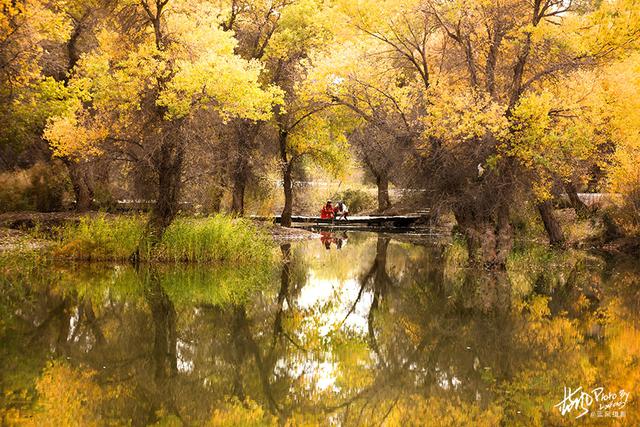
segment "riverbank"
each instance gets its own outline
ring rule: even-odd
[[[25,231],[8,228],[4,227],[0,227],[0,252],[5,252],[27,250],[33,251],[42,249],[48,246],[51,246],[52,242],[45,240],[36,238]]]
[[[0,214],[0,251],[37,250],[53,247],[56,242],[46,237],[63,228],[76,226],[82,221],[91,221],[99,218],[106,221],[114,221],[125,218],[140,218],[140,216],[132,215],[122,215],[94,212],[81,213],[69,212],[54,212],[50,213],[34,212],[12,212]],[[272,223],[257,221],[247,221],[255,226],[256,230],[270,236],[275,244],[279,245],[288,242],[319,238],[319,234],[304,229],[284,227]],[[207,218],[187,218],[197,220],[205,220]]]
[[[112,214],[91,211],[86,213],[62,212],[43,213],[39,212],[12,212],[0,214],[0,251],[31,250],[38,250],[53,246],[55,242],[50,238],[54,231],[77,225],[82,221],[95,220],[99,218],[109,221],[116,221],[128,218],[137,218],[143,221],[143,214]],[[567,247],[614,255],[634,255],[640,253],[640,237],[622,237],[605,242],[601,236],[601,226],[588,220],[581,220],[568,210],[559,210],[557,213],[567,231]],[[303,240],[318,239],[321,235],[314,231],[302,228],[284,227],[269,221],[227,218],[231,221],[240,221],[245,225],[252,224],[258,233],[263,232],[270,237],[276,245]],[[529,241],[544,244],[547,238],[542,229],[538,230],[534,227],[527,226],[527,230],[519,238]],[[439,225],[435,234],[442,236],[450,236],[454,225],[450,219],[444,217]],[[178,220],[195,220],[193,224],[210,217],[183,217]],[[416,236],[412,234],[409,240],[415,241]],[[421,233],[417,233],[418,236],[427,237]],[[429,236],[428,240],[432,240],[433,236]]]

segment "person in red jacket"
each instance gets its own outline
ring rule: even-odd
[[[333,219],[334,215],[334,211],[331,200],[327,200],[326,204],[323,207],[321,211],[321,216],[320,214],[321,219]]]

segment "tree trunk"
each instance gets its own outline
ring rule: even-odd
[[[94,196],[93,186],[89,177],[86,168],[81,164],[65,157],[63,161],[68,170],[74,193],[76,204],[74,209],[78,212],[84,212],[90,210],[93,204],[93,194]]]
[[[92,209],[93,195],[93,187],[87,175],[87,171],[80,163],[66,157],[61,158],[68,169],[74,193],[76,203],[75,208],[76,212],[84,212]],[[70,76],[73,69],[77,63],[80,57],[77,44],[79,38],[84,28],[83,23],[80,22],[75,25],[66,44],[68,59],[67,67],[64,72],[56,79],[63,82],[66,87],[68,85]]]
[[[484,221],[480,223],[466,228],[466,234],[469,251],[470,259],[474,262],[478,263],[486,267],[490,267],[497,266],[498,262],[497,243],[498,240],[495,231],[495,224],[490,221]]]
[[[473,212],[467,207],[462,207],[453,211],[457,222],[465,235],[470,262],[491,269],[504,269],[507,257],[511,249],[513,241],[513,233],[509,218],[510,211],[507,201],[501,203],[495,215],[483,215],[477,212]]]
[[[179,201],[181,189],[181,183],[184,154],[184,144],[172,135],[167,135],[161,146],[159,154],[156,160],[156,169],[158,176],[158,185],[156,202],[148,225],[147,236],[153,242],[159,241],[167,227],[171,224],[178,212],[179,208]]]
[[[293,190],[292,189],[291,164],[284,165],[283,181],[285,202],[281,217],[281,225],[284,227],[290,227],[292,223]]]
[[[499,206],[497,214],[497,221],[496,232],[497,236],[496,247],[496,258],[495,263],[500,266],[505,266],[508,256],[511,251],[513,244],[513,229],[509,220],[510,214],[510,208],[507,200],[504,200]]]
[[[376,180],[378,195],[378,211],[382,212],[389,208],[391,205],[389,197],[389,192],[388,187],[389,183],[386,174],[380,174],[376,176]]]
[[[147,272],[148,275],[146,280],[144,292],[144,297],[150,310],[154,333],[153,342],[153,350],[152,354],[154,367],[154,377],[156,384],[161,390],[166,381],[177,374],[177,351],[176,347],[177,337],[176,328],[177,314],[174,305],[160,283],[160,278],[158,272],[153,269]],[[157,399],[162,401],[162,396]]]
[[[236,158],[232,178],[233,183],[231,212],[241,216],[244,215],[244,200],[245,192],[250,173],[249,156],[260,128],[261,122],[255,123],[248,120],[238,120],[234,124],[236,143]]]
[[[565,239],[560,225],[554,213],[552,203],[548,200],[538,204],[538,210],[549,238],[550,243],[552,246],[563,247],[565,243]]]
[[[211,193],[211,198],[210,209],[211,211],[216,213],[220,212],[223,198],[224,196],[224,191],[223,187],[220,186],[213,189]]]
[[[283,210],[281,216],[281,225],[284,227],[290,227],[292,222],[291,220],[292,212],[293,200],[292,177],[292,164],[288,161],[287,154],[287,132],[281,132],[279,138],[279,145],[283,174],[283,184],[284,198],[285,198]]]
[[[585,217],[589,215],[589,210],[585,203],[579,198],[576,188],[572,181],[564,182],[564,188],[570,201],[571,205],[574,209],[576,213],[579,217]]]
[[[238,157],[233,174],[232,204],[231,211],[236,214],[241,216],[244,215],[244,199],[247,177],[247,161],[244,153],[238,153]]]

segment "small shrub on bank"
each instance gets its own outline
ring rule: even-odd
[[[143,235],[146,220],[140,216],[132,216],[108,217],[103,215],[96,217],[83,217],[78,224],[65,226],[60,232],[61,243],[53,255],[68,258],[90,260],[126,260],[135,250]]]
[[[616,204],[608,207],[604,210],[602,215],[605,227],[609,234],[622,234],[630,236],[640,236],[640,185],[636,191],[631,191],[627,194],[624,194],[620,201]],[[617,229],[613,233],[611,229]]]
[[[375,197],[365,190],[359,189],[352,189],[350,188],[338,193],[334,197],[335,200],[342,200],[348,207],[350,213],[354,214],[375,209],[377,205]]]
[[[256,227],[249,220],[236,219],[223,215],[217,215],[212,217],[202,218],[181,218],[176,220],[165,232],[160,242],[151,253],[140,253],[142,261],[182,262],[249,261],[264,261],[271,256],[270,240],[267,235]],[[61,242],[54,254],[61,257],[90,260],[126,260],[135,251],[144,235],[147,220],[141,216],[125,216],[113,217],[102,216],[95,218],[83,218],[79,224],[64,228],[61,232]]]
[[[63,210],[64,206],[64,200],[69,187],[68,175],[64,166],[58,162],[47,164],[40,162],[28,169],[12,172],[7,172],[0,174],[0,212],[19,211],[29,210],[46,212]]]
[[[549,293],[565,285],[570,278],[562,272],[570,271],[572,275],[577,274],[579,270],[575,268],[578,263],[587,264],[595,262],[585,252],[570,250],[559,250],[552,248],[545,244],[539,244],[527,242],[520,242],[508,256],[506,267],[513,295],[521,297],[528,295],[533,291]]]

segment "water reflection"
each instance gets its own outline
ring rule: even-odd
[[[326,250],[330,250],[334,246],[336,250],[340,250],[347,245],[348,239],[348,232],[344,231],[337,233],[338,232],[320,231],[320,241]]]
[[[636,395],[639,376],[640,344],[638,322],[640,272],[633,263],[596,257],[585,253],[549,253],[538,248],[523,250],[512,257],[507,272],[470,271],[457,262],[455,243],[414,243],[383,235],[351,233],[322,237],[326,240],[282,245],[278,250],[281,263],[270,266],[188,267],[141,267],[98,265],[50,266],[35,262],[5,263],[0,296],[1,413],[5,424],[91,425],[118,424],[254,425],[286,423],[293,425],[398,425],[407,424],[448,425],[572,425],[575,415],[562,416],[554,406],[563,396],[563,386],[631,391],[631,402],[625,409],[625,418],[582,417],[581,423],[638,423]]]

